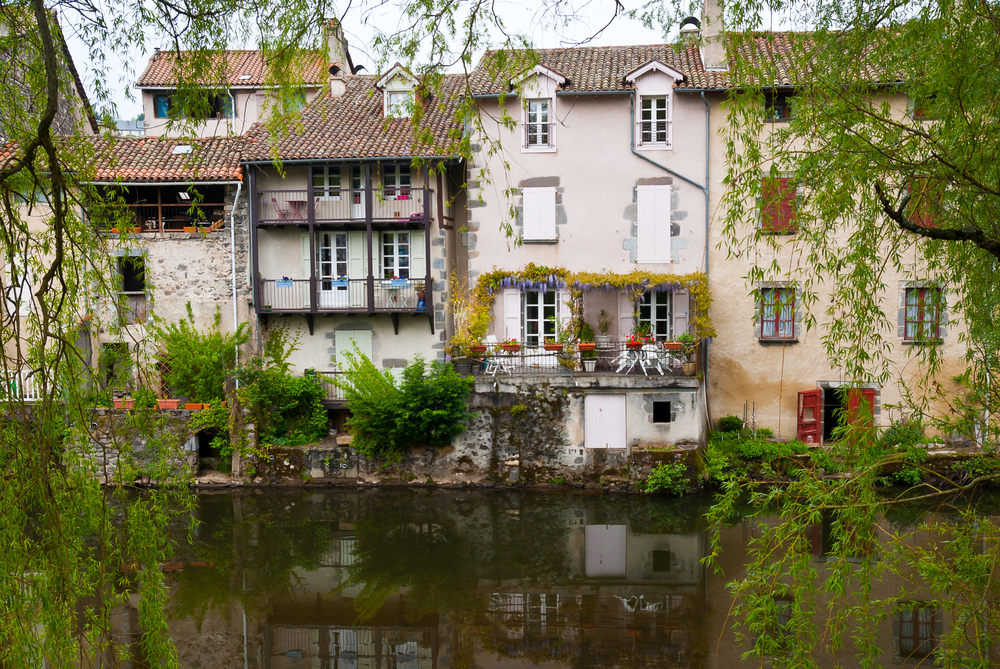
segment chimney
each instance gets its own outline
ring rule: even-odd
[[[704,0],[701,25],[702,46],[701,50],[702,60],[705,67],[710,70],[729,70],[729,65],[725,44],[725,30],[723,17],[724,11],[724,0]]]
[[[335,98],[343,95],[346,91],[346,75],[352,74],[353,67],[348,50],[346,38],[344,36],[342,26],[337,18],[324,19],[324,29],[326,34],[330,79],[331,96]]]
[[[685,46],[697,43],[700,33],[700,23],[696,17],[687,17],[682,22],[679,31],[682,43]]]

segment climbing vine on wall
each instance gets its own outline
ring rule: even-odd
[[[697,272],[682,275],[659,273],[636,269],[624,274],[605,272],[572,272],[562,267],[549,267],[530,263],[519,270],[494,269],[479,276],[468,297],[467,308],[464,315],[464,326],[455,328],[460,335],[452,341],[465,340],[466,335],[472,340],[478,340],[485,336],[492,318],[492,312],[496,293],[507,288],[516,288],[520,290],[566,290],[571,293],[574,303],[579,304],[584,291],[593,290],[628,290],[634,302],[646,291],[686,291],[691,295],[694,331],[697,338],[714,337],[715,331],[708,314],[711,301],[706,274]],[[573,310],[574,330],[583,322],[580,307]]]

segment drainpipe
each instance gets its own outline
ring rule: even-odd
[[[232,282],[233,312],[234,317],[233,330],[235,332],[238,326],[237,283],[237,273],[235,253],[235,213],[239,199],[243,182],[242,180],[238,183],[231,214],[230,227]],[[234,351],[234,370],[238,363],[238,345]],[[235,382],[237,390],[239,387],[238,377]],[[252,207],[252,202],[247,204]]]
[[[637,151],[635,147],[635,124],[634,120],[635,106],[635,93],[633,90],[630,94],[630,148],[633,154],[674,176],[702,190],[704,195],[705,203],[705,268],[706,282],[708,281],[709,265],[709,226],[710,222],[709,197],[709,167],[710,133],[710,107],[703,91],[701,91],[701,98],[705,106],[705,181],[703,185],[657,162]],[[706,391],[706,411],[709,421],[711,421],[708,411],[707,393],[708,383],[708,347],[706,342],[705,354],[706,364],[703,371]]]

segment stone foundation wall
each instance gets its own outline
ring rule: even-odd
[[[121,409],[93,409],[89,424],[76,430],[76,446],[81,454],[95,466],[98,479],[103,484],[115,480],[119,464],[126,459],[138,466],[145,483],[153,470],[147,466],[165,459],[172,476],[185,478],[195,474],[198,464],[196,439],[190,428],[190,412],[185,410],[163,411],[155,409],[126,410]],[[139,429],[149,438],[136,438]]]

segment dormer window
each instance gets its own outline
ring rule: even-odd
[[[556,148],[556,135],[555,112],[557,90],[567,84],[567,79],[554,70],[538,65],[512,81],[511,85],[522,98],[521,144],[523,152],[554,152]]]
[[[414,89],[417,83],[416,79],[408,69],[397,63],[377,81],[377,87],[383,91],[383,109],[385,118],[407,118],[411,116],[414,103]]]
[[[635,139],[636,148],[651,150],[668,150],[672,148],[672,111],[673,89],[676,83],[684,79],[682,74],[658,61],[651,61],[624,77],[626,82],[634,85],[637,93]]]

